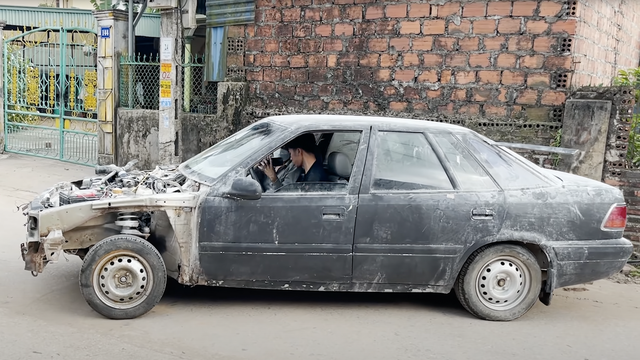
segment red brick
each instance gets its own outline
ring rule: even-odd
[[[276,0],[275,3],[275,7],[278,8],[289,7],[293,6],[293,0]]]
[[[366,10],[365,14],[365,18],[368,19],[378,19],[384,17],[384,7],[382,6],[369,6]]]
[[[388,50],[388,39],[384,38],[380,39],[373,38],[375,39],[369,39],[368,42],[368,47],[369,51],[378,52],[384,52]]]
[[[254,52],[263,51],[264,47],[263,44],[264,44],[263,40],[259,39],[248,39],[246,43],[247,47],[247,51]]]
[[[547,16],[556,17],[559,13],[562,8],[562,4],[560,3],[549,1],[542,1],[540,4],[539,16]]]
[[[321,25],[316,25],[315,30],[316,35],[325,37],[327,36],[331,36],[332,30],[331,25],[325,24]]]
[[[274,55],[272,60],[273,66],[278,67],[288,67],[289,65],[288,57],[289,56],[276,54],[277,55]],[[229,65],[229,63],[226,64]]]
[[[296,94],[299,95],[312,95],[313,93],[313,85],[311,84],[299,84],[296,88]]]
[[[271,69],[264,69],[264,81],[271,82],[275,82],[280,80],[281,76],[280,71],[277,69],[269,68]]]
[[[404,98],[407,99],[417,100],[420,99],[420,89],[418,89],[413,87],[407,86],[405,87],[404,88]]]
[[[347,107],[352,110],[363,110],[364,108],[364,103],[363,101],[359,101],[353,100],[355,101],[351,101]]]
[[[258,92],[261,94],[267,95],[271,95],[275,93],[275,88],[276,90],[275,84],[272,82],[262,82],[259,84],[259,88]]]
[[[505,38],[503,37],[493,37],[489,38],[484,38],[483,41],[485,50],[502,50],[505,42]]]
[[[358,20],[362,19],[363,13],[363,8],[360,6],[353,6],[345,9],[345,16],[347,19],[354,20]]]
[[[492,19],[487,19],[489,20],[477,20],[473,22],[473,33],[476,34],[493,34],[495,33],[497,28],[496,25],[496,21]]]
[[[478,104],[468,104],[461,106],[458,111],[459,114],[474,115],[475,115],[479,114],[480,110],[480,105]]]
[[[394,38],[390,39],[390,44],[389,44],[391,49],[397,51],[405,51],[410,50],[411,46],[410,45],[410,39],[408,38]]]
[[[248,70],[246,73],[246,77],[247,81],[263,81],[263,71],[261,70]]]
[[[359,22],[361,23],[356,23],[356,29],[355,34],[359,35],[363,35],[370,36],[375,33],[376,27],[376,23],[374,22]]]
[[[489,2],[487,8],[487,16],[493,16],[497,15],[500,16],[511,16],[511,11],[512,5],[511,1],[498,1],[496,2]]]
[[[549,69],[570,69],[571,67],[572,60],[570,56],[548,56],[544,63],[544,68]]]
[[[537,69],[542,68],[542,67],[544,63],[544,56],[542,55],[529,55],[520,58],[520,68]]]
[[[353,4],[354,4],[354,0],[334,0],[334,3],[338,5]]]
[[[360,59],[360,66],[371,67],[379,66],[378,65],[379,55],[377,54],[365,54],[367,55],[363,55]]]
[[[534,13],[538,6],[537,1],[514,1],[513,6],[512,12],[512,16],[521,16],[525,17],[534,15]]]
[[[458,2],[448,2],[439,6],[437,9],[437,16],[441,18],[444,18],[448,16],[460,14],[460,3]]]
[[[403,18],[407,16],[407,5],[405,4],[397,4],[393,5],[387,5],[385,10],[386,16],[386,17],[391,18]]]
[[[321,19],[321,9],[319,8],[305,8],[304,13],[304,19],[310,21],[320,21]]]
[[[311,67],[325,67],[327,62],[326,57],[325,55],[315,54],[313,55],[309,55],[308,58],[308,66]]]
[[[497,99],[502,102],[507,102],[507,95],[509,90],[505,88],[501,88],[500,90],[499,88],[499,93]]]
[[[394,79],[399,81],[408,82],[414,81],[415,77],[415,70],[396,70],[395,72]]]
[[[261,37],[272,37],[273,35],[273,26],[271,25],[265,25],[257,27],[256,32],[256,36]]]
[[[488,104],[483,104],[483,108],[486,116],[489,116],[502,117],[506,116],[506,112],[507,108],[504,106],[496,106]]]
[[[397,22],[398,21],[392,20],[394,21],[378,21],[375,25],[375,30],[376,34],[381,35],[395,35],[396,33],[395,27]],[[365,34],[369,36],[372,34],[369,32]],[[419,28],[418,31],[419,33]]]
[[[235,25],[233,26],[229,26],[228,29],[228,35],[226,35],[230,38],[238,38],[245,37],[245,25]]]
[[[338,56],[335,54],[331,54],[327,56],[327,67],[336,67],[337,65]]]
[[[321,110],[325,108],[326,103],[323,100],[319,99],[314,99],[312,100],[308,100],[305,105],[307,107],[311,109],[317,110]]]
[[[301,25],[296,25],[294,28],[293,36],[296,37],[304,38],[309,37],[312,35],[312,28],[311,24],[299,24]]]
[[[399,112],[405,111],[408,105],[406,102],[397,102],[393,101],[395,102],[390,102],[389,106],[390,110],[394,111]]]
[[[406,53],[404,54],[403,55],[403,65],[406,67],[415,66],[420,65],[420,60],[417,53]]]
[[[386,86],[383,90],[383,95],[386,97],[392,97],[397,95],[398,93],[397,89],[393,86]]]
[[[486,70],[484,71],[479,71],[478,74],[478,79],[480,83],[487,84],[499,84],[501,81],[501,73],[500,71],[490,70]]]
[[[256,54],[255,57],[255,65],[260,66],[269,66],[271,65],[271,61],[272,55],[266,54]]]
[[[339,55],[339,64],[343,66],[354,67],[358,65],[359,60],[359,56],[358,54],[350,53],[344,53]]]
[[[486,53],[481,53],[483,54],[471,54],[469,60],[469,65],[472,67],[490,67],[491,63],[490,58],[490,54]]]
[[[346,23],[335,24],[335,35],[338,36],[352,36],[354,31],[353,26],[352,24]]]
[[[281,41],[280,47],[280,51],[283,53],[299,53],[299,42],[302,40],[296,39],[292,39],[288,40],[285,40]]]
[[[305,67],[306,65],[306,56],[302,55],[294,55],[296,56],[291,56],[290,61],[290,66],[294,68],[301,67]]]
[[[403,21],[401,22],[400,23],[400,34],[419,34],[420,32],[421,26],[419,21]]]
[[[551,25],[551,32],[555,34],[560,33],[566,33],[570,35],[575,35],[576,31],[576,25],[577,23],[575,19],[569,19],[567,20],[559,20]]]
[[[486,14],[486,3],[483,3],[480,2],[476,3],[471,3],[464,5],[463,14],[462,12],[463,17],[484,17]]]
[[[423,53],[423,60],[424,66],[429,67],[437,67],[442,66],[443,62],[443,58],[442,55],[425,53],[424,55]]]
[[[329,51],[327,52],[338,51],[342,51],[343,47],[342,41],[339,39],[327,39],[323,41],[323,51]]]
[[[439,106],[438,108],[438,112],[447,115],[454,115],[454,104],[452,103],[450,103],[444,106]]]
[[[382,54],[380,57],[380,66],[383,67],[393,67],[397,65],[398,55],[394,54]]]
[[[549,24],[544,20],[528,20],[526,24],[526,30],[528,34],[541,34],[547,31],[549,27]]]
[[[538,92],[537,90],[533,90],[527,89],[519,92],[516,99],[516,103],[519,104],[533,105],[537,102]]]
[[[279,9],[264,9],[266,10],[261,10],[257,11],[256,16],[258,18],[262,18],[264,23],[279,23],[282,21],[282,17],[281,13]]]
[[[446,84],[451,83],[452,77],[453,77],[453,73],[452,70],[443,70],[440,77],[441,81],[439,81],[443,84]]]
[[[435,41],[435,47],[436,49],[447,50],[452,51],[455,47],[457,40],[456,38],[446,37],[437,37]]]
[[[412,3],[410,6],[409,13],[409,17],[414,18],[418,18],[429,17],[431,14],[431,5],[429,4],[421,4]]]
[[[474,101],[478,101],[483,102],[491,100],[493,90],[492,89],[482,88],[475,88],[472,93],[474,93],[472,97]]]
[[[328,70],[324,68],[316,68],[309,70],[308,77],[308,81],[313,82],[323,82],[327,80],[327,78]]]
[[[322,21],[327,22],[331,22],[336,20],[341,19],[340,8],[338,7],[327,7],[321,9],[321,17]]]
[[[548,90],[543,92],[541,100],[541,103],[545,105],[561,105],[565,103],[566,99],[566,94],[564,93],[565,92]]]
[[[282,10],[282,20],[285,22],[296,22],[300,21],[301,17],[301,9],[299,8],[293,8],[289,9],[286,9]]]
[[[425,20],[424,23],[423,30],[423,34],[428,35],[440,35],[445,33],[445,20]]]
[[[516,64],[517,56],[513,54],[508,54],[505,53],[498,55],[497,59],[496,66],[500,68],[515,68]]]
[[[253,54],[246,54],[245,57],[245,66],[250,67],[250,66],[254,66],[254,61],[255,55]]]
[[[300,51],[303,53],[315,53],[320,51],[321,47],[321,43],[319,40],[307,39],[302,39],[301,42],[300,47]]]
[[[504,71],[502,74],[502,84],[505,85],[520,85],[524,84],[525,80],[525,73],[523,72],[517,71],[519,72],[511,71]]]
[[[533,41],[531,37],[527,36],[514,36],[509,39],[508,46],[508,50],[511,51],[526,51],[531,50],[533,45]]]
[[[498,32],[501,34],[511,34],[520,33],[521,29],[521,20],[519,19],[503,18],[499,20],[498,28]]]
[[[422,36],[417,38],[413,38],[412,43],[412,50],[416,51],[419,50],[429,51],[432,50],[433,44],[433,37],[426,36]]]
[[[389,69],[380,69],[375,71],[374,76],[375,80],[382,82],[386,82],[391,80],[391,70]]]
[[[450,100],[455,101],[461,101],[466,100],[466,89],[454,89],[452,92],[450,99]]]
[[[427,91],[427,97],[433,99],[442,97],[442,89],[437,89],[439,90],[431,90]]]
[[[476,80],[476,72],[474,71],[457,71],[455,75],[455,79],[457,84],[465,84],[474,83]]]
[[[527,77],[527,86],[530,87],[547,87],[548,89],[550,82],[550,75],[546,73],[529,73]]]
[[[538,37],[534,40],[534,44],[533,49],[536,52],[546,53],[551,52],[551,47],[556,44],[557,40],[556,38],[546,37]]]
[[[436,70],[423,70],[421,74],[418,77],[418,81],[421,82],[425,82],[434,83],[438,82],[438,71]]]
[[[465,38],[459,39],[459,47],[461,51],[474,51],[478,50],[479,46],[479,38],[477,37],[469,37]]]
[[[460,21],[460,25],[456,25],[453,21],[449,21],[448,32],[451,35],[469,34],[471,27],[471,23],[470,21],[465,19]]]
[[[429,105],[423,102],[416,102],[412,104],[414,113],[425,112],[429,110]]]
[[[340,100],[331,100],[329,103],[327,108],[330,110],[334,110],[341,109],[344,107],[344,103]]]
[[[459,53],[452,53],[445,56],[445,65],[448,67],[462,67],[466,68],[468,65],[468,56],[467,54]]]
[[[256,0],[256,8],[266,8],[270,7],[274,5],[274,1],[272,0]]]

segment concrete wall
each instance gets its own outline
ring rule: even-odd
[[[640,60],[640,1],[632,0],[580,0],[578,1],[570,1],[569,11],[575,12],[577,23],[573,45],[569,44],[573,51],[575,68],[571,83],[576,87],[591,85],[596,86],[600,84],[611,85],[612,80],[617,74],[618,70],[638,67]]]
[[[116,133],[117,142],[116,153],[116,157],[118,165],[123,165],[132,160],[136,159],[140,162],[135,166],[140,169],[153,169],[158,163],[159,157],[158,132],[159,116],[158,111],[152,110],[128,110],[120,108],[117,110]]]

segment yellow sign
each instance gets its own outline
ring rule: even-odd
[[[161,63],[161,71],[164,72],[171,72],[172,66],[172,64],[170,63]]]
[[[170,80],[160,80],[160,97],[163,98],[170,98],[172,97],[171,93],[171,89],[172,85]]]

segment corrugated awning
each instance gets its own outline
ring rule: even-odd
[[[255,19],[255,0],[206,0],[206,23],[207,27],[215,27],[246,24],[254,23]]]

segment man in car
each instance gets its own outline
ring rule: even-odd
[[[290,157],[292,162],[296,167],[301,168],[303,172],[296,181],[299,182],[327,182],[329,179],[320,161],[316,158],[317,148],[315,135],[308,133],[300,136],[287,143],[283,148],[289,151]],[[270,158],[264,160],[260,163],[259,167],[269,178],[274,184],[279,181]]]

